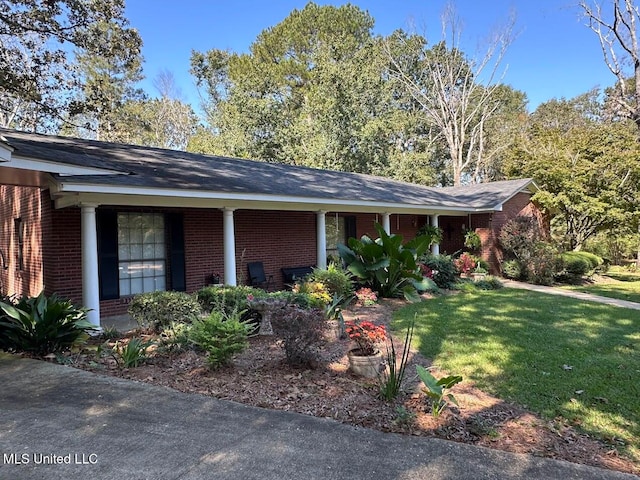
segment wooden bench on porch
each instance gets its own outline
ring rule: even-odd
[[[283,276],[283,280],[285,285],[292,285],[297,281],[302,279],[312,272],[314,267],[312,266],[298,266],[294,267],[285,267],[281,268]]]

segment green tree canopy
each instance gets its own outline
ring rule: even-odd
[[[138,33],[129,26],[124,14],[124,0],[5,0],[0,3],[0,89],[2,93],[0,103],[0,120],[4,126],[40,130],[55,130],[61,118],[66,116],[73,93],[81,83],[73,67],[74,59],[67,45],[72,45],[90,55],[109,56],[117,52],[121,58],[134,58],[139,55],[141,42]],[[120,34],[106,41],[98,25],[110,25]]]
[[[611,122],[602,119],[601,113],[603,106],[597,102],[595,91],[571,100],[553,100],[541,105],[531,116],[531,121],[516,154],[507,165],[507,173],[513,176],[533,176],[542,189],[534,198],[556,217],[559,233],[563,236],[567,248],[580,250],[586,240],[598,232],[623,225],[632,226],[632,213],[638,209],[638,193],[640,186],[640,151],[633,122],[627,121]]]

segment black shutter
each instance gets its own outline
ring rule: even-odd
[[[99,287],[99,294],[100,300],[114,299],[119,298],[118,241],[117,211],[109,210],[98,210],[96,214],[98,259]]]
[[[169,257],[171,277],[171,289],[177,291],[186,291],[185,247],[184,236],[184,228],[183,215],[179,213],[171,213],[167,215],[169,239]]]
[[[347,244],[349,238],[357,238],[356,223],[356,216],[344,216],[345,222],[345,244]]]

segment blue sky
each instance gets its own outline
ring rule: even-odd
[[[596,86],[604,87],[614,83],[614,77],[604,65],[597,37],[585,26],[579,10],[571,0],[459,0],[453,3],[463,23],[463,48],[468,55],[475,55],[478,44],[498,26],[505,23],[511,10],[515,10],[517,37],[509,50],[503,66],[507,68],[503,81],[527,94],[531,111],[540,103],[555,98],[571,98]],[[185,100],[196,107],[199,103],[198,93],[189,71],[189,59],[192,50],[205,51],[216,47],[245,53],[261,31],[280,22],[294,9],[302,9],[308,2],[292,0],[127,0],[126,14],[132,26],[138,29],[143,39],[144,71],[147,78],[142,85],[149,94],[156,95],[152,81],[163,68],[173,74]],[[376,22],[373,33],[387,35],[397,28],[414,29],[419,33],[425,33],[431,44],[441,39],[440,16],[448,0],[356,0],[351,2],[371,14]],[[339,5],[347,2],[318,1],[315,3]]]

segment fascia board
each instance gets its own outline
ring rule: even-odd
[[[470,213],[484,213],[492,210],[486,208],[478,209],[430,204],[395,203],[370,201],[260,194],[252,194],[176,189],[164,189],[107,185],[71,184],[62,182],[57,183],[57,188],[52,189],[52,195],[56,200],[56,207],[61,208],[85,201],[98,204],[121,205],[177,206],[185,207],[206,208],[230,207],[261,209],[277,209],[281,207],[290,210],[307,210],[348,211],[375,212],[433,214],[448,215],[462,215]],[[66,200],[61,200],[65,197],[71,197]]]
[[[26,157],[14,156],[9,159],[8,166],[19,169],[38,171],[46,173],[57,174],[61,176],[96,175],[127,175],[127,173],[121,171],[98,168],[94,167],[78,166],[57,162],[47,161]]]

